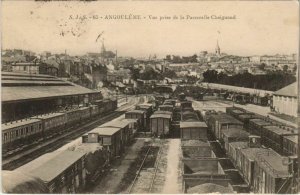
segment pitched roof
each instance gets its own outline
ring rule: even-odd
[[[15,73],[2,72],[1,75],[6,77],[2,79],[2,102],[10,102],[23,101],[37,99],[41,99],[73,95],[85,94],[100,93],[97,91],[91,90],[87,88],[77,85],[73,83],[61,80],[57,78],[46,75],[17,74]]]
[[[23,166],[18,169],[19,170],[23,172],[25,172],[35,177],[39,178],[45,182],[50,182],[68,168],[74,163],[84,156],[86,153],[82,151],[72,151],[67,150],[60,152],[57,154],[56,152],[49,155],[44,156],[44,158],[40,158],[40,160],[35,162],[35,166],[30,166],[31,163],[28,163],[27,166]]]
[[[293,83],[275,92],[274,95],[286,96],[293,97],[297,97],[297,91],[298,85],[297,87],[297,82],[296,82],[294,83]]]

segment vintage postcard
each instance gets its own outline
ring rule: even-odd
[[[3,0],[1,4],[1,130],[1,141],[2,158],[1,185],[2,193],[25,194],[170,194],[245,193],[268,194],[300,194],[299,139],[298,120],[299,110],[298,85],[299,45],[299,1],[17,1]]]

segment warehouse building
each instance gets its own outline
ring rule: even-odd
[[[297,117],[297,107],[298,109],[297,100],[297,82],[295,82],[277,91],[273,94],[273,106],[275,111],[279,113],[284,114],[291,116]]]

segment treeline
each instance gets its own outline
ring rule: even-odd
[[[167,55],[165,59],[167,61],[171,63],[196,63],[197,61],[197,55],[189,56],[182,56],[182,57],[175,55]]]
[[[163,80],[165,77],[172,78],[170,79],[175,78],[177,77],[176,72],[170,69],[166,69],[164,72],[160,72],[153,69],[154,68],[147,67],[145,71],[141,72],[141,70],[137,68],[131,68],[131,78],[134,80],[140,79],[145,80]]]
[[[269,73],[265,75],[253,75],[247,72],[242,74],[238,74],[231,76],[229,76],[223,72],[219,73],[217,71],[213,70],[207,70],[207,71],[203,73],[204,80],[203,81],[205,82],[223,84],[249,88],[253,88],[272,91],[276,91],[294,82],[296,82],[296,78],[294,75],[282,72],[277,72]]]

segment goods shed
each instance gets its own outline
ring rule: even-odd
[[[182,122],[181,120],[180,125],[180,136],[182,140],[187,140],[194,139],[205,140],[206,142],[207,138],[207,125],[203,122],[196,122],[198,121],[190,122]]]

